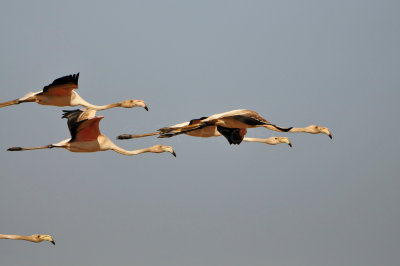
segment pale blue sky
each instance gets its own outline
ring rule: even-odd
[[[277,266],[398,265],[400,244],[399,143],[396,136],[399,131],[400,39],[399,1],[18,1],[5,0],[0,7],[0,102],[21,97],[29,91],[38,91],[58,77],[80,72],[79,94],[90,103],[105,104],[130,98],[145,99],[150,109],[114,109],[101,112],[105,117],[100,124],[102,133],[113,139],[121,133],[143,133],[198,117],[240,108],[254,109],[268,120],[284,127],[315,124],[332,128],[333,140],[324,135],[288,134],[259,129],[249,130],[248,137],[288,136],[294,147],[247,143],[231,147],[224,138],[202,139],[184,136],[168,139],[149,138],[114,142],[124,148],[133,149],[160,144],[171,145],[176,149],[177,159],[169,154],[147,154],[130,157],[111,152],[79,154],[61,150],[46,150],[26,152],[6,152],[10,146],[34,146],[54,143],[70,137],[65,119],[60,119],[63,108],[24,104],[1,109],[0,184],[0,233],[17,234],[52,233],[57,244],[0,240],[1,262],[5,265],[56,265],[237,266]]]

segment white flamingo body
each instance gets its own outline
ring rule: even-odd
[[[200,137],[204,138],[224,136],[230,144],[240,144],[241,141],[250,142],[254,142],[265,143],[271,145],[275,145],[281,143],[285,143],[292,147],[290,140],[286,137],[272,137],[264,139],[262,138],[247,138],[243,136],[247,133],[247,129],[232,129],[231,135],[227,134],[221,134],[221,133],[216,125],[208,126],[185,132],[184,134],[195,137]],[[163,134],[160,132],[151,133],[140,135],[129,135],[127,134],[118,136],[119,139],[126,139],[135,138],[154,135],[158,135]],[[184,122],[168,127],[175,130],[189,126],[191,122]],[[234,138],[238,136],[232,136],[232,132],[234,134],[240,134],[240,141],[235,141]],[[169,137],[169,135],[162,135],[159,137]]]
[[[201,137],[205,138],[212,137],[217,137],[222,135],[218,132],[218,131],[216,126],[208,126],[197,130],[191,131],[184,133],[184,134],[195,137]],[[170,128],[176,129],[183,128],[189,125],[191,123],[188,121],[186,122],[185,122],[170,126]]]
[[[218,129],[217,126],[209,126],[202,128],[184,133],[184,134],[195,137],[209,138],[210,137],[217,137],[222,136],[222,135]],[[249,142],[254,142],[263,143],[271,145],[275,145],[281,143],[285,143],[289,145],[289,146],[293,146],[292,145],[290,141],[287,137],[281,137],[259,138],[251,138],[243,137],[242,141]],[[172,126],[173,127],[180,127],[189,125],[189,122],[186,122]],[[243,135],[244,136],[247,132],[242,130],[240,131]],[[229,142],[229,137],[225,136],[228,140]]]
[[[44,87],[42,91],[34,92],[30,92],[24,96],[15,100],[2,103],[0,103],[0,108],[12,105],[29,102],[35,102],[41,105],[48,105],[61,107],[68,106],[83,106],[87,108],[98,110],[104,110],[116,107],[130,108],[137,107],[142,107],[147,110],[148,110],[147,106],[143,100],[127,100],[102,106],[94,105],[86,101],[76,92],[73,90],[78,89],[79,72],[76,74],[62,77],[55,80],[50,84]]]
[[[161,138],[176,136],[176,135],[183,134],[199,137],[209,137],[222,135],[227,139],[230,144],[239,144],[243,141],[248,128],[262,127],[279,132],[303,132],[313,134],[323,133],[332,138],[329,128],[313,125],[303,128],[283,128],[270,123],[256,112],[251,110],[243,109],[239,109],[212,115],[208,117],[202,117],[198,119],[193,119],[189,122],[182,123],[168,127],[161,128],[157,131],[159,132],[137,135],[124,134],[117,137],[120,139],[126,139],[157,135]]]
[[[264,127],[271,130],[281,132],[301,132],[313,134],[318,134],[320,133],[325,134],[332,138],[329,128],[312,125],[302,128],[296,128],[292,127],[288,128],[282,128],[271,123],[254,111],[245,109],[238,109],[201,118],[192,120],[189,124],[181,127],[168,127],[159,129],[161,136],[171,136],[181,134],[186,134],[191,131],[210,126],[220,126],[226,128],[230,128],[234,129],[237,128],[245,130],[247,128]]]
[[[79,96],[77,92],[71,90],[71,93],[63,95],[58,95],[44,94],[40,91],[33,93],[32,91],[23,97],[18,99],[21,102],[35,102],[41,105],[48,105],[61,107],[70,106],[77,106],[81,105],[87,108],[92,108],[97,110],[103,106],[96,106],[89,103]]]
[[[51,144],[56,148],[64,148],[72,152],[76,152],[85,153],[112,150],[125,155],[136,155],[134,154],[130,154],[130,151],[125,150],[113,143],[109,138],[104,135],[99,135],[96,140],[84,141],[71,141],[71,139],[67,139],[55,144]]]
[[[126,150],[116,145],[108,138],[104,135],[101,134],[99,127],[99,123],[104,116],[95,116],[96,110],[91,109],[83,111],[82,110],[64,111],[63,118],[68,118],[68,126],[72,137],[54,144],[29,148],[14,147],[7,149],[10,151],[16,151],[29,150],[53,148],[63,148],[73,152],[94,152],[112,150],[124,155],[135,155],[148,152],[157,153],[168,152],[176,156],[176,155],[172,147],[168,146],[158,145],[151,147],[132,151]]]

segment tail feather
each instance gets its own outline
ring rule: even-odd
[[[15,105],[20,103],[19,99],[16,99],[11,101],[0,103],[0,108],[12,105]]]

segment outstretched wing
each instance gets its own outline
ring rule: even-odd
[[[228,140],[229,144],[235,144],[237,145],[241,143],[247,131],[245,130],[247,129],[232,128],[228,128],[220,126],[217,126],[217,129],[219,133],[220,133]]]
[[[84,142],[96,140],[101,133],[100,132],[99,127],[99,123],[103,116],[99,116],[101,117],[95,117],[90,119],[86,119],[77,123],[74,127],[74,129],[71,133],[71,141],[69,142]]]
[[[71,94],[72,90],[77,89],[78,89],[78,85],[79,73],[75,74],[74,74],[66,76],[56,79],[50,84],[44,87],[42,92],[40,93],[43,94],[54,96],[66,96]]]
[[[284,132],[290,131],[289,130],[293,127],[287,128],[283,128],[275,125],[265,119],[256,112],[255,111],[247,110],[239,110],[239,112],[231,117],[238,121],[239,121],[246,124],[250,126],[267,125],[273,126],[274,127],[278,130]]]
[[[63,110],[63,113],[62,118],[64,118],[68,119],[68,120],[67,124],[71,134],[72,138],[75,136],[78,128],[81,124],[80,122],[94,118],[96,114],[96,110],[88,110],[76,109],[74,110]]]
[[[78,125],[78,122],[81,121],[79,118],[84,111],[77,109],[75,110],[63,110],[63,113],[62,118],[66,118],[68,120],[67,123],[67,124],[72,137],[73,135],[72,131],[73,132],[76,132],[76,129]]]
[[[202,118],[194,119],[190,120],[189,125],[192,125],[197,124],[201,122],[201,120],[203,120],[209,117],[200,117]]]
[[[269,124],[272,124],[257,113],[257,112],[250,110],[242,109],[244,110],[240,110],[235,114],[231,117],[239,121],[252,126]]]

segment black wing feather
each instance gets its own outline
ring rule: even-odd
[[[89,119],[85,119],[83,120],[78,122],[78,119],[80,116],[84,111],[77,109],[75,110],[63,110],[63,113],[62,118],[66,118],[68,120],[67,124],[71,135],[71,139],[74,139],[78,126],[84,121],[88,120]]]
[[[79,73],[76,74],[68,75],[54,80],[51,84],[48,85],[43,88],[43,92],[46,92],[53,86],[68,84],[74,84],[78,86]]]
[[[240,129],[238,128],[228,128],[220,126],[217,126],[217,129],[219,133],[220,133],[228,140],[229,144],[233,144],[238,145],[242,142],[243,138],[240,133]]]
[[[209,117],[202,117],[198,119],[194,119],[190,120],[189,125],[194,125],[192,124],[197,123],[202,122],[200,121]]]
[[[261,121],[255,118],[247,116],[241,115],[235,115],[231,117],[239,121],[251,126],[262,125],[271,124],[271,123],[265,120],[266,121]]]

